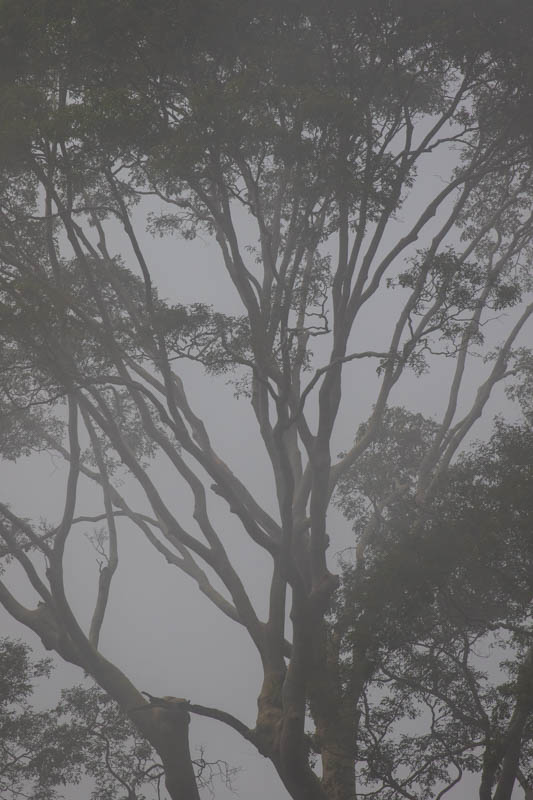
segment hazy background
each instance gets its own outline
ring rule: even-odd
[[[230,711],[253,727],[261,674],[258,658],[244,630],[221,614],[198,590],[193,581],[166,562],[129,523],[119,519],[119,567],[112,586],[107,618],[102,631],[100,650],[123,670],[139,689],[158,695],[174,695]],[[272,477],[248,400],[235,398],[225,379],[205,376],[198,365],[183,362],[176,367],[185,382],[193,408],[206,423],[216,449],[268,509],[275,513]],[[160,296],[182,303],[201,301],[227,313],[242,313],[214,242],[207,240],[154,239],[145,234],[142,241]],[[285,800],[287,796],[272,766],[232,730],[219,723],[192,716],[191,749],[205,744],[207,759],[224,759],[243,770],[235,781],[235,792],[244,800]],[[1,499],[23,517],[57,521],[61,514],[66,471],[61,461],[44,454],[12,464],[0,464]],[[212,500],[213,516],[256,604],[261,616],[266,607],[271,560],[249,540],[217,497]],[[358,424],[367,418],[376,394],[376,361],[347,364],[344,375],[343,404],[333,443],[334,454],[350,445]],[[91,526],[77,525],[70,537],[64,564],[69,598],[82,623],[89,621],[97,580],[96,554],[86,538]],[[418,379],[409,374],[396,386],[390,402],[439,418],[448,397],[444,390],[454,361],[442,359],[434,364],[430,373]],[[399,293],[384,289],[355,328],[354,349],[386,349]],[[162,456],[150,468],[164,497],[187,529],[191,506],[190,493]],[[398,233],[445,177],[455,158],[449,152],[449,160],[431,164],[415,184],[414,194],[395,224]],[[36,695],[40,705],[54,704],[60,689],[82,680],[82,671],[61,662],[51,678]],[[335,567],[335,554],[351,544],[350,526],[334,509],[330,514],[331,566]],[[508,417],[516,413],[499,388],[472,436],[481,437],[488,432],[494,411],[503,409]],[[101,492],[86,481],[81,481],[77,514],[101,511]],[[40,656],[43,651],[40,641],[0,611],[1,633],[26,639]],[[9,582],[20,600],[32,602],[21,573],[14,566]],[[480,360],[472,362],[463,406],[486,370]],[[110,235],[111,253],[121,252],[126,264],[134,263],[117,228]],[[477,794],[475,779],[446,796],[458,800]],[[145,501],[133,484],[126,483],[121,489],[136,509]],[[89,796],[86,786],[66,791],[65,797],[73,800]],[[499,339],[509,321],[504,317],[494,323],[494,341]],[[226,800],[233,795],[220,785],[216,786],[216,800]],[[251,239],[254,233],[243,220],[240,232]],[[317,342],[317,365],[324,363],[325,356]],[[142,204],[136,212],[138,224],[144,226]]]

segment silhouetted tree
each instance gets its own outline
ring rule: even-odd
[[[372,737],[401,693],[393,671],[390,700],[361,723],[369,683],[377,677],[369,647],[393,634],[383,607],[397,603],[409,613],[436,593],[433,568],[426,583],[413,579],[411,541],[427,541],[430,554],[458,529],[430,521],[452,463],[498,383],[528,360],[515,346],[533,311],[528,302],[533,215],[529,139],[517,122],[520,106],[509,102],[509,74],[488,45],[451,49],[447,23],[431,34],[408,23],[403,9],[393,2],[167,2],[57,3],[3,2],[0,35],[7,64],[1,87],[0,188],[1,452],[9,460],[43,449],[63,456],[68,466],[63,516],[40,527],[4,502],[0,507],[4,554],[18,562],[41,601],[29,609],[2,583],[0,601],[11,615],[38,634],[46,647],[87,671],[130,717],[159,755],[172,799],[199,797],[187,736],[191,712],[227,723],[270,760],[294,800],[350,800],[355,796],[359,741],[364,736],[364,779],[388,778],[382,797],[397,791],[396,764],[418,759],[416,742],[400,756],[372,745]],[[119,565],[118,517],[125,517],[168,562],[190,577],[221,612],[246,630],[264,668],[255,724],[247,725],[228,712],[185,701],[146,702],[123,670],[108,661],[98,647],[112,581]],[[393,487],[367,498],[378,504],[359,540],[354,575],[363,567],[384,508],[397,513],[384,553],[373,554],[383,598],[360,613],[384,628],[369,631],[369,644],[354,634],[353,676],[346,681],[344,643],[332,641],[330,616],[340,579],[328,557],[331,496],[371,454],[390,418],[393,393],[404,377],[432,370],[441,357],[453,368],[447,385],[441,376],[444,413],[432,423],[421,420],[417,443],[406,444],[399,478],[389,463]],[[209,433],[218,418],[205,424],[191,404],[179,371],[179,359],[194,359],[211,373],[230,376],[252,407],[276,488],[271,505],[265,508],[217,450]],[[173,305],[158,294],[138,223],[142,215],[155,234],[211,235],[220,249],[221,265],[242,306],[234,317],[204,305]],[[76,508],[78,485],[84,480],[100,486],[103,505],[90,518],[106,527],[95,539],[101,561],[92,622],[83,626],[69,603],[63,572],[65,545],[76,524],[89,521]],[[233,513],[236,528],[273,562],[266,619],[262,619],[214,519],[213,494]],[[340,413],[351,412],[354,429],[365,415],[355,396],[343,397],[342,376],[352,369],[368,382],[367,364],[375,366],[375,408],[351,448],[336,460],[332,438]],[[520,723],[501,718],[509,733],[486,781],[496,800],[509,798],[517,773],[516,742],[523,739],[525,708],[516,700]],[[189,488],[194,504],[192,519],[177,517],[147,465],[158,454]],[[477,353],[486,355],[478,390],[469,402],[462,391]],[[441,756],[420,782],[422,793],[447,776]],[[119,224],[129,248],[116,254],[107,230]],[[404,508],[404,473],[417,508],[415,519]],[[120,488],[125,475],[138,486],[135,507]],[[365,321],[379,314],[382,324],[375,341],[369,341]],[[385,583],[394,553],[403,565],[400,579]],[[530,680],[531,665],[524,654],[519,685]],[[255,242],[241,233],[243,216],[254,229]],[[471,632],[454,655],[470,653]],[[305,732],[309,712],[314,734]]]

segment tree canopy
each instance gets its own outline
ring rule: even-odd
[[[516,780],[528,787],[527,761],[531,739],[531,416],[527,401],[532,361],[523,339],[531,319],[532,192],[531,133],[523,123],[531,88],[524,36],[532,16],[522,4],[351,2],[181,2],[4,0],[0,5],[3,71],[0,86],[0,455],[9,462],[44,451],[65,461],[63,510],[56,520],[32,520],[6,497],[0,504],[0,535],[6,570],[0,601],[9,614],[39,635],[45,647],[86,671],[129,718],[158,755],[172,800],[200,797],[188,739],[191,713],[227,724],[271,763],[293,800],[349,800],[365,793],[380,799],[443,797],[467,771],[480,772],[480,800],[509,800]],[[179,698],[144,697],[128,676],[128,664],[112,663],[98,646],[113,583],[127,545],[124,522],[202,592],[220,613],[244,629],[264,671],[256,720],[246,724],[229,710]],[[183,363],[195,362],[214,380],[229,380],[255,417],[257,436],[249,458],[267,458],[273,490],[267,501],[218,449],[216,402],[208,419],[202,419],[188,388]],[[148,254],[147,236],[211,239],[220,259],[211,269],[233,289],[233,311],[203,302],[182,302],[183,271],[165,264],[175,296],[157,289],[158,266]],[[95,599],[88,623],[72,603],[67,582],[73,530],[92,522],[98,566],[93,572]],[[479,419],[504,380],[525,407],[524,423],[498,423],[490,440],[461,455]],[[397,404],[403,385],[435,375],[440,397],[432,418]],[[252,587],[237,557],[241,536],[271,563],[263,583]],[[337,568],[334,501],[354,524],[355,544]],[[152,464],[164,463],[174,482],[188,487],[193,510],[178,507]],[[482,648],[491,648],[506,677],[496,678],[479,663]],[[100,498],[89,515],[79,509],[84,485],[97,486]],[[13,565],[24,572],[27,589],[9,581]],[[341,426],[352,433],[337,456]]]

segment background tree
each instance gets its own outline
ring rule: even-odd
[[[377,679],[370,644],[388,633],[386,616],[366,597],[362,616],[373,629],[369,642],[353,638],[351,680],[346,680],[345,638],[334,636],[328,618],[339,582],[331,564],[328,510],[335,487],[359,468],[390,419],[391,398],[405,376],[430,371],[440,357],[453,364],[443,412],[432,424],[421,420],[417,445],[405,443],[406,473],[418,513],[413,517],[403,506],[403,476],[393,476],[392,495],[367,495],[377,505],[359,542],[358,574],[386,507],[398,514],[387,548],[404,556],[406,611],[436,589],[411,581],[409,541],[426,535],[438,554],[448,530],[430,522],[451,464],[498,383],[523,364],[518,339],[533,310],[528,302],[533,214],[529,140],[518,124],[501,63],[483,43],[464,53],[409,26],[395,4],[358,2],[268,4],[135,2],[46,4],[3,2],[1,36],[10,61],[1,88],[0,260],[2,455],[9,459],[40,450],[57,453],[69,464],[61,521],[36,525],[6,502],[0,505],[4,553],[21,567],[40,604],[29,608],[7,583],[0,585],[0,601],[12,616],[38,634],[47,648],[86,670],[129,716],[159,755],[172,799],[199,797],[188,742],[189,714],[205,715],[230,726],[269,759],[294,800],[347,800],[356,794],[357,737],[364,736],[368,764],[373,734],[390,710],[381,708],[360,728],[369,682]],[[119,558],[119,518],[133,524],[168,562],[191,578],[222,613],[246,630],[264,668],[255,725],[247,725],[227,711],[181,700],[145,700],[123,671],[99,650],[100,635]],[[275,488],[269,503],[262,503],[217,451],[208,428],[193,407],[179,373],[180,359],[196,360],[211,373],[229,375],[251,403]],[[166,303],[157,291],[137,222],[143,214],[152,233],[212,234],[241,309],[232,316],[207,306]],[[93,614],[88,625],[75,613],[65,587],[64,558],[73,528],[91,522],[106,526],[94,536],[100,563]],[[342,406],[342,380],[355,372],[366,383],[368,362],[376,368],[374,411],[351,448],[335,460],[335,424],[355,407],[352,395]],[[264,619],[218,523],[221,503],[234,517],[233,541],[242,534],[271,560],[271,580],[261,588],[269,606]],[[530,705],[517,702],[517,716],[486,784],[496,799],[510,798]],[[149,468],[157,455],[191,491],[193,514],[179,513]],[[77,508],[78,487],[84,480],[101,488],[101,507],[86,515]],[[479,351],[486,354],[477,394],[468,402],[466,392],[472,359]],[[416,759],[416,742],[387,770],[371,768],[362,779],[386,776],[392,790],[397,761]],[[367,342],[365,319],[380,313],[384,322],[375,343]],[[441,757],[439,768],[419,781],[423,792],[447,776]],[[114,251],[108,232],[119,223],[126,246],[121,256]],[[122,487],[125,475],[137,485],[134,500]],[[520,671],[527,683],[530,666],[524,650]],[[312,749],[322,761],[318,777]],[[309,711],[314,734],[305,728]]]
[[[44,731],[53,725],[51,715],[48,711],[38,712],[34,711],[29,702],[33,691],[33,681],[49,675],[51,667],[49,658],[32,663],[29,657],[29,648],[24,644],[6,639],[1,639],[0,645],[0,791],[7,800],[24,796],[24,790],[33,783],[39,782],[41,791],[36,793],[34,785],[34,796],[45,798],[53,796],[53,792],[50,788],[48,779],[53,772],[52,785],[57,774],[57,765],[51,757],[48,774],[42,759],[46,749],[46,736]],[[70,764],[65,768],[75,771],[75,766]]]
[[[509,762],[524,788],[530,786],[530,690],[532,569],[531,524],[532,431],[528,420],[512,425],[498,421],[491,439],[465,453],[442,480],[430,506],[420,508],[413,493],[417,465],[436,424],[401,409],[389,409],[378,437],[338,486],[338,502],[356,527],[356,559],[345,564],[338,608],[332,623],[332,635],[343,653],[344,680],[349,684],[365,665],[371,674],[360,705],[360,780],[368,785],[370,797],[434,797],[458,783],[465,771],[480,773],[480,798],[492,798],[495,783],[503,784]]]
[[[90,797],[99,800],[144,800],[162,797],[161,788],[164,770],[152,748],[110,698],[96,686],[79,685],[62,691],[59,704],[38,712],[31,703],[35,682],[50,675],[51,659],[33,661],[29,647],[23,643],[4,638],[0,642],[1,683],[0,700],[0,790],[5,800],[30,797],[34,800],[54,800],[65,796],[66,787],[89,779],[92,784]],[[229,786],[237,770],[222,761],[208,762],[202,753],[194,762],[198,785],[213,795],[217,778]]]

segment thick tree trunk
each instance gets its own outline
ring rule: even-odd
[[[278,670],[266,672],[261,693],[258,700],[258,714],[254,737],[254,741],[259,751],[271,761],[291,798],[295,800],[328,800],[320,781],[309,765],[307,742],[306,738],[302,738],[303,721],[295,708],[283,708],[282,695],[285,673]]]
[[[165,697],[163,698],[152,698],[152,702],[134,710],[131,716],[160,756],[165,772],[165,784],[171,800],[200,800],[200,798],[189,746],[189,732],[190,716],[184,707],[189,703],[181,698]]]
[[[502,743],[502,749],[500,765],[500,773],[492,800],[510,800],[517,777],[524,731],[529,718],[533,710],[533,698],[532,694],[533,680],[533,648],[530,648],[520,668],[516,684],[517,692],[517,698],[515,707],[509,723],[505,737]]]
[[[192,763],[188,739],[189,715],[185,713],[177,714],[173,712],[171,718],[167,718],[164,724],[169,734],[164,745],[160,751],[165,771],[165,784],[171,800],[200,800],[200,797]]]
[[[200,798],[189,746],[189,733],[190,715],[186,709],[190,702],[182,698],[168,697],[159,698],[151,697],[151,703],[134,712],[134,717],[137,723],[141,722],[145,733],[161,758],[165,772],[165,784],[171,800],[200,800]]]
[[[352,800],[355,796],[355,774],[354,757],[350,747],[342,736],[336,736],[332,731],[322,737],[328,743],[323,745],[321,751],[323,775],[322,781],[327,800]]]
[[[184,707],[187,702],[180,698],[169,697],[153,698],[154,702],[148,703],[123,673],[99,654],[95,654],[90,672],[99,685],[120,705],[123,711],[129,715],[135,725],[149,741],[161,758],[165,772],[165,784],[171,800],[200,800],[189,747],[189,732],[190,716]]]
[[[315,634],[314,665],[309,688],[311,713],[316,726],[316,746],[320,753],[322,769],[322,785],[328,800],[353,800],[356,794],[355,777],[356,745],[356,735],[358,723],[357,705],[360,694],[365,683],[372,671],[372,667],[362,654],[352,669],[348,685],[344,684],[340,674],[340,641],[338,633],[329,629],[323,622]]]
[[[309,765],[308,749],[301,736],[301,731],[303,727],[303,721],[297,712],[289,709],[284,715],[280,740],[279,774],[283,781],[293,800],[329,800],[322,786],[321,782]]]
[[[500,774],[492,800],[511,800],[512,794],[518,771],[522,741],[524,730],[530,711],[529,705],[525,708],[517,708],[511,720],[508,731],[505,753],[502,760]]]

